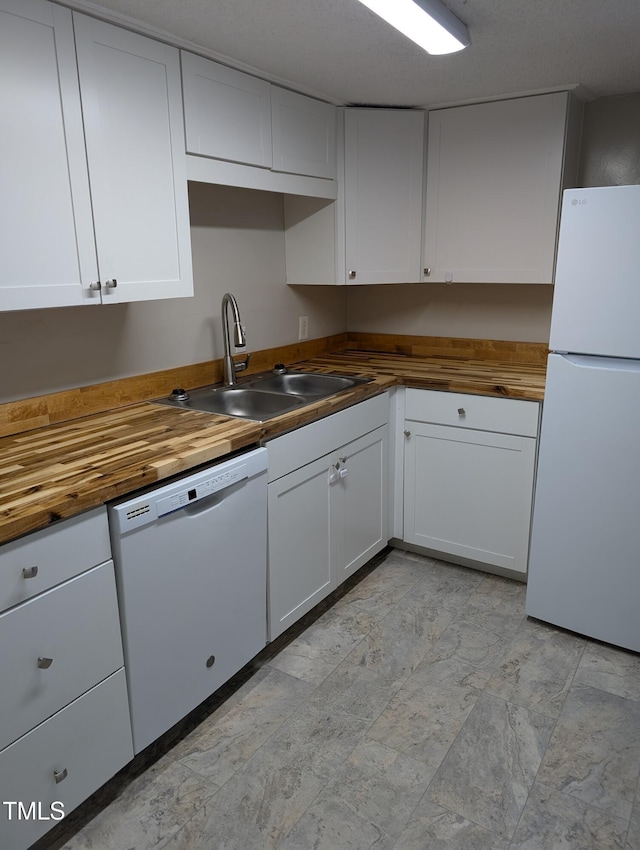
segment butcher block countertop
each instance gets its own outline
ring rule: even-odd
[[[539,401],[543,398],[545,368],[541,363],[517,363],[458,356],[414,356],[403,353],[361,351],[351,348],[334,353],[325,353],[296,364],[298,369],[369,376],[374,380],[263,423],[176,408],[143,401],[0,438],[0,544],[144,487],[330,414],[379,393],[398,383],[414,387]]]

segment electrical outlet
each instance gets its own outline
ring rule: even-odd
[[[299,316],[299,340],[304,340],[308,338],[308,316]]]

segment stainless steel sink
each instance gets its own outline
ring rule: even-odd
[[[283,374],[271,375],[250,381],[251,386],[263,390],[300,396],[326,397],[365,381],[366,379],[316,373],[288,372]]]
[[[302,400],[296,397],[283,394],[255,390],[250,387],[230,387],[206,388],[193,391],[188,394],[188,398],[182,399],[169,398],[158,401],[175,406],[229,416],[250,419],[256,421],[263,421],[289,411],[305,404]]]
[[[175,389],[169,398],[155,400],[160,403],[183,408],[248,419],[261,422],[336,394],[346,389],[371,380],[367,378],[298,372],[286,372],[282,374],[270,373],[252,377],[242,384],[231,386],[210,386],[187,392],[180,389]]]

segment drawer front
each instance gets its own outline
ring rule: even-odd
[[[524,436],[536,437],[538,432],[539,402],[456,393],[414,389],[408,388],[406,392],[405,409],[405,419],[416,421]]]
[[[279,478],[387,423],[389,412],[389,394],[385,392],[340,411],[267,442],[269,471],[268,478],[270,482]]]
[[[0,616],[0,681],[11,685],[0,689],[0,749],[9,744],[117,670],[123,663],[123,658],[113,562],[109,561],[1,615]]]
[[[86,570],[111,558],[106,508],[100,507],[14,541],[0,546],[0,612],[20,603]]]
[[[55,825],[61,811],[67,815],[133,758],[125,675],[122,669],[0,753],[0,800],[4,801],[0,809],[0,846],[5,850],[24,850]],[[17,802],[27,808],[34,803],[31,813],[37,815],[39,803],[42,820],[35,817],[17,819]],[[14,806],[8,807],[5,802],[15,802]]]

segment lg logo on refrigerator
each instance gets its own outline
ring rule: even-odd
[[[578,199],[574,198],[571,202],[572,206],[584,205],[588,204],[586,199]]]

